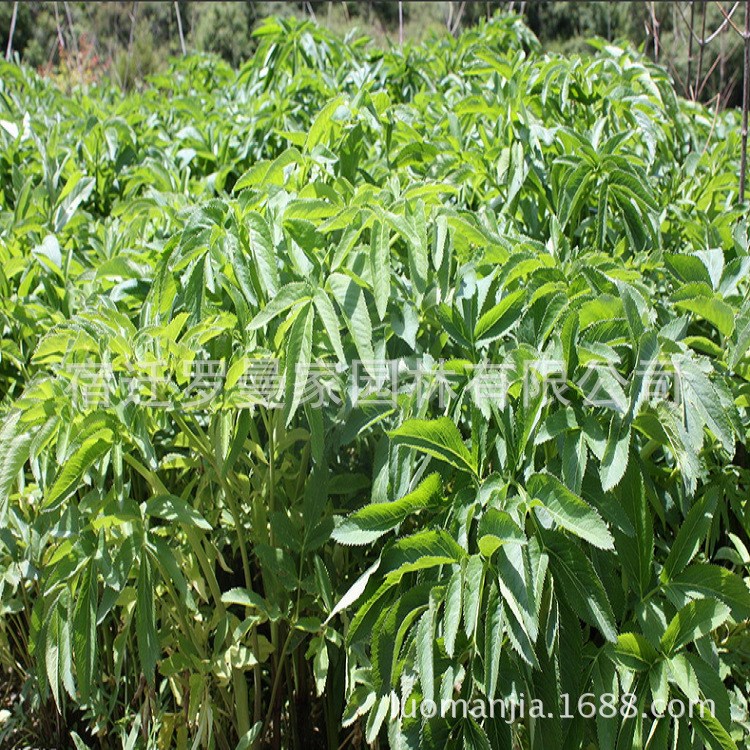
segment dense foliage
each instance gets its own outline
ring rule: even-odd
[[[236,73],[220,61],[188,57],[136,95],[101,86],[65,94],[27,70],[4,64],[0,77],[1,438],[0,469],[0,662],[17,692],[0,724],[0,743],[112,748],[360,747],[369,742],[396,748],[730,748],[746,746],[748,731],[748,434],[750,321],[748,216],[736,190],[740,140],[737,113],[718,115],[676,98],[666,73],[630,51],[601,44],[592,58],[543,56],[532,34],[513,16],[425,45],[380,53],[361,42],[344,43],[310,23],[268,20],[257,32],[258,53]],[[452,718],[390,713],[394,700],[506,698],[540,699],[552,716],[489,720],[478,712]],[[712,702],[713,711],[689,718],[655,717],[646,707],[670,699]],[[564,709],[634,695],[635,715]],[[268,396],[249,388],[258,369],[278,363]],[[399,366],[396,392],[383,397],[388,367]],[[310,398],[312,375],[324,380],[325,399]]]
[[[214,53],[236,66],[254,55],[257,43],[251,32],[269,16],[307,16],[342,36],[356,30],[371,37],[376,44],[387,47],[401,39],[420,42],[431,35],[456,34],[499,12],[518,12],[546,50],[588,54],[587,40],[595,35],[610,41],[624,39],[666,67],[675,80],[676,90],[687,98],[706,102],[718,100],[724,106],[740,106],[742,91],[743,45],[739,31],[743,26],[744,3],[731,0],[607,0],[421,0],[415,3],[386,0],[239,0],[206,3],[193,0],[123,0],[95,3],[70,0],[61,4],[31,0],[20,2],[0,2],[0,50],[6,51],[15,8],[16,20],[11,47],[23,63],[49,72],[59,69],[61,82],[99,80],[106,76],[124,88],[141,87],[147,75],[165,70],[168,57],[181,51],[180,26],[187,51]]]

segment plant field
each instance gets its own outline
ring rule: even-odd
[[[750,537],[748,431],[750,427],[750,238],[747,205],[739,194],[740,116],[679,100],[666,73],[632,51],[596,41],[590,57],[547,56],[517,17],[486,22],[460,36],[382,52],[359,40],[341,40],[309,22],[267,19],[256,32],[259,50],[238,72],[214,58],[187,56],[131,94],[103,85],[66,91],[26,69],[0,63],[0,747],[226,750],[352,748],[504,750],[746,748],[750,742]]]

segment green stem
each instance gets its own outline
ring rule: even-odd
[[[272,689],[270,700],[260,736],[261,738],[265,737],[268,731],[272,717],[274,712],[274,708],[283,672],[283,666],[289,644],[294,631],[294,627],[290,627],[279,656],[278,663]]]
[[[222,490],[234,522],[242,562],[245,585],[248,591],[253,592],[252,580],[246,539],[240,510],[232,491],[217,465],[205,434],[198,436],[191,430],[179,414],[175,413],[174,418],[182,431],[187,435],[188,439],[196,443],[199,451],[209,463]],[[233,669],[233,681],[235,692],[236,716],[240,737],[250,730],[247,688],[243,673]],[[253,723],[260,722],[262,715],[262,675],[260,663],[253,665]],[[250,631],[251,644],[256,658],[260,653],[257,627],[253,625]],[[202,433],[200,426],[196,424],[197,432]]]

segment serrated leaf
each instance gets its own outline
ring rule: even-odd
[[[97,636],[96,627],[97,623],[98,593],[97,570],[96,562],[92,561],[85,569],[80,579],[78,592],[75,604],[73,639],[77,680],[83,703],[89,702],[96,663],[97,645]]]
[[[279,291],[279,276],[277,266],[277,259],[269,226],[265,219],[256,212],[249,212],[243,217],[247,224],[251,251],[255,259],[259,275],[265,287],[269,299],[273,299]]]
[[[631,432],[630,427],[624,424],[616,415],[611,421],[608,435],[599,471],[603,490],[608,491],[614,488],[620,481],[624,475],[628,464]]]
[[[527,482],[527,492],[531,497],[539,500],[547,513],[549,513],[558,525],[595,546],[604,549],[612,549],[614,545],[612,535],[598,512],[565,486],[559,479],[548,473],[536,473]]]
[[[523,288],[507,295],[496,305],[484,314],[478,321],[474,330],[474,339],[477,346],[485,345],[501,337],[515,324],[520,320],[526,292]]]
[[[349,277],[339,273],[332,273],[328,279],[328,284],[341,311],[360,360],[364,368],[371,377],[376,378],[377,374],[374,366],[375,358],[372,326],[364,293],[360,287]]]
[[[374,297],[379,319],[384,319],[390,294],[391,268],[390,257],[389,232],[386,224],[376,221],[371,230],[370,261],[370,268],[372,276]]]
[[[724,603],[709,599],[699,599],[688,603],[675,614],[661,639],[661,646],[665,653],[670,655],[685,645],[711,632],[725,622],[730,613],[730,608]]]
[[[33,437],[32,431],[21,429],[20,425],[21,411],[14,411],[9,414],[4,421],[0,433],[0,443],[3,447],[0,453],[0,522],[4,523],[10,491],[13,484],[17,481],[20,470],[29,457],[29,452]]]
[[[460,470],[469,472],[476,475],[477,471],[476,460],[468,451],[455,424],[448,417],[443,417],[433,420],[410,419],[404,422],[395,430],[388,434],[396,445],[405,445],[442,460]]]
[[[429,507],[440,492],[442,483],[438,474],[434,473],[423,480],[414,491],[395,501],[382,503],[374,503],[363,508],[344,519],[332,533],[333,539],[342,544],[369,544],[401,523],[410,515]]]
[[[507,543],[524,544],[528,541],[524,532],[507,512],[490,507],[481,517],[477,532],[478,545],[481,553],[485,558],[490,558],[498,548]]]
[[[312,355],[312,339],[314,315],[313,305],[309,304],[296,318],[290,329],[287,342],[285,370],[285,421],[288,426],[302,400],[307,384]]]
[[[735,324],[735,317],[733,309],[726,303],[719,299],[706,297],[696,297],[691,299],[679,300],[673,304],[679,309],[695,313],[709,322],[724,336],[728,337],[732,334]]]
[[[346,360],[344,352],[340,333],[339,322],[333,305],[327,293],[321,289],[315,291],[314,299],[314,303],[316,311],[324,326],[328,335],[331,345],[340,363],[345,364]]]
[[[445,596],[443,624],[443,633],[444,643],[448,656],[452,657],[454,653],[455,644],[461,620],[462,608],[462,593],[463,587],[462,583],[463,577],[462,569],[459,567],[454,570],[449,581]]]
[[[146,515],[155,517],[175,522],[209,531],[213,528],[204,517],[182,499],[174,495],[158,495],[149,499],[146,503]]]
[[[750,618],[750,591],[744,580],[739,576],[731,571],[716,565],[705,563],[692,564],[682,571],[675,573],[666,588],[687,597],[703,597],[717,599],[728,605],[731,609],[735,620],[740,621]]]
[[[691,509],[679,529],[676,537],[672,545],[660,575],[662,582],[666,583],[678,572],[682,572],[692,559],[709,530],[711,526],[718,499],[717,493],[709,491],[705,493]]]
[[[616,662],[633,671],[642,671],[649,670],[659,657],[658,653],[645,637],[636,633],[629,632],[620,634],[612,648],[612,652]]]
[[[91,435],[84,439],[81,443],[65,461],[53,484],[46,494],[42,504],[42,508],[50,508],[59,504],[76,491],[85,473],[112,448],[113,434],[110,429],[105,428],[96,431]]]
[[[269,302],[253,319],[248,325],[248,330],[251,331],[257,330],[263,327],[277,316],[296,305],[302,303],[310,298],[310,290],[307,284],[303,282],[292,282],[282,287],[274,297]]]
[[[434,678],[434,665],[433,646],[435,638],[435,613],[434,608],[430,606],[422,615],[416,629],[416,662],[423,696],[425,700],[433,700],[435,691]]]
[[[602,583],[592,564],[575,543],[558,532],[550,531],[542,531],[543,547],[550,557],[549,569],[555,581],[555,590],[568,601],[574,612],[587,623],[597,628],[608,641],[615,641],[617,636],[614,614]]]

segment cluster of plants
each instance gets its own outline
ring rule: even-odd
[[[167,57],[184,49],[217,54],[236,67],[254,54],[256,43],[251,31],[268,16],[307,16],[342,35],[358,28],[383,47],[401,39],[421,41],[432,34],[456,34],[499,11],[519,13],[545,49],[561,52],[588,54],[587,38],[596,36],[610,40],[625,39],[665,66],[674,79],[676,90],[686,98],[728,106],[742,105],[743,37],[743,2],[726,0],[632,0],[625,2],[594,0],[487,0],[480,2],[445,0],[418,3],[395,0],[241,0],[205,3],[190,0],[90,3],[71,0],[59,4],[30,0],[0,3],[0,50],[11,50],[23,62],[52,75],[58,74],[64,86],[108,77],[124,89],[142,86],[147,75],[165,70]]]
[[[6,703],[0,722],[0,744],[89,748],[525,748],[738,748],[747,744],[750,641],[748,408],[750,404],[750,237],[746,204],[738,194],[739,117],[678,99],[665,72],[630,50],[597,43],[592,57],[545,55],[519,19],[511,15],[420,46],[378,52],[362,40],[342,41],[309,22],[269,19],[255,31],[259,50],[238,72],[213,58],[186,57],[135,94],[104,85],[64,93],[23,67],[0,67],[0,593],[0,654]],[[478,710],[453,716],[425,716],[423,702],[512,700],[541,701],[550,715],[492,719]],[[273,400],[249,398],[245,385],[259,363],[279,365]],[[391,364],[435,374],[419,387],[403,376],[388,399],[377,388]],[[660,716],[650,705],[703,701],[712,709],[687,717]],[[339,379],[338,398],[309,399],[312,374]],[[207,362],[221,369],[207,397],[196,399]],[[624,700],[635,712],[577,710]],[[500,385],[478,388],[477,373],[501,374]],[[82,399],[83,372],[94,380]],[[664,373],[669,389],[652,387]]]

